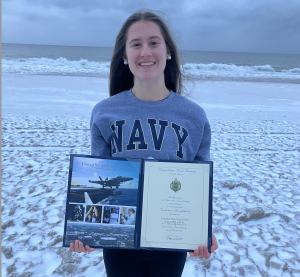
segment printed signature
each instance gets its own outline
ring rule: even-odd
[[[166,238],[168,240],[175,240],[179,241],[183,239],[183,238],[179,236],[167,235]]]

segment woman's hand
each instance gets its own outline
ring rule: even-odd
[[[88,252],[92,252],[96,249],[88,247],[87,245],[84,247],[82,242],[78,240],[76,240],[75,243],[71,243],[70,246],[70,251],[80,253],[84,252],[84,253]]]
[[[199,258],[203,258],[208,259],[211,255],[208,251],[207,246],[199,246],[197,250],[196,248],[193,253],[191,252],[189,252],[189,254],[191,257],[195,257],[198,256]],[[218,244],[216,239],[214,235],[212,233],[212,240],[211,253],[212,253],[218,248]]]

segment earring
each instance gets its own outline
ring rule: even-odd
[[[171,56],[168,56],[169,61],[171,58]]]
[[[126,61],[124,61],[125,66],[128,62]]]

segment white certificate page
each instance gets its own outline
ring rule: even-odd
[[[207,245],[208,233],[209,189],[209,180],[210,164],[185,163],[151,162],[145,161],[143,201],[142,212],[141,240],[139,246],[144,247],[182,249],[196,249],[200,245]]]

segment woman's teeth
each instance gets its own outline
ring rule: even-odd
[[[154,65],[154,63],[140,63],[141,66],[145,66]]]

